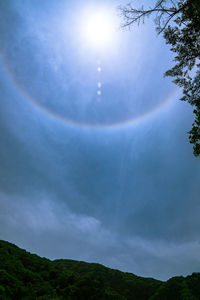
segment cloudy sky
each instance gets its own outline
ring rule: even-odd
[[[199,184],[200,176],[199,159],[193,156],[192,147],[188,141],[188,135],[193,119],[191,106],[179,101],[181,93],[163,74],[172,64],[172,55],[161,36],[156,36],[153,20],[147,20],[144,25],[136,26],[130,30],[119,30],[119,13],[115,8],[128,2],[123,0],[94,1],[38,0],[8,0],[0,2],[0,239],[7,240],[33,253],[50,258],[68,258],[100,263],[110,267],[148,277],[152,277],[165,280],[172,276],[189,274],[200,269],[200,239],[199,235],[200,221]],[[97,18],[97,12],[101,12],[115,28],[107,39],[98,41],[87,32],[88,24],[91,18]],[[101,95],[97,94],[99,81]],[[144,0],[148,8],[151,1]]]

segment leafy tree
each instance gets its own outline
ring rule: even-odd
[[[155,14],[156,28],[159,34],[163,34],[167,44],[171,45],[171,49],[175,54],[174,61],[174,65],[170,70],[166,71],[165,76],[170,76],[174,78],[173,82],[182,88],[183,94],[181,100],[186,101],[192,105],[194,109],[195,120],[189,133],[189,139],[191,144],[193,144],[194,153],[195,157],[200,155],[200,0],[159,0],[153,8],[146,9],[142,6],[139,10],[130,4],[124,7],[120,7],[124,21],[122,25],[124,27],[129,27],[136,23],[144,22],[145,17]]]
[[[196,300],[200,299],[200,273],[195,273],[186,277],[175,277],[163,282],[150,278],[142,278],[130,273],[124,273],[117,270],[113,270],[99,264],[81,262],[70,260],[58,260],[52,261],[29,253],[5,241],[0,241],[0,299],[5,300],[10,300],[14,299],[19,300],[33,300],[37,299],[44,300],[162,300]]]

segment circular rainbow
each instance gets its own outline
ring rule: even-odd
[[[177,95],[179,91],[177,88],[173,90],[171,94],[164,101],[160,103],[152,109],[136,117],[125,120],[126,121],[115,122],[107,124],[94,124],[83,122],[81,122],[75,121],[69,118],[62,116],[55,112],[42,105],[25,90],[18,81],[11,70],[10,70],[9,66],[6,62],[5,58],[3,57],[1,53],[0,52],[1,60],[9,77],[18,89],[25,99],[26,100],[27,100],[35,107],[52,118],[69,125],[74,126],[89,128],[98,129],[111,129],[124,127],[129,126],[131,126],[145,119],[154,114],[171,102]]]

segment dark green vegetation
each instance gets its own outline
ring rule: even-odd
[[[0,241],[0,300],[19,299],[62,299],[93,300],[103,299],[124,300],[126,299],[135,300],[195,300],[200,299],[200,273],[194,273],[190,276],[184,277],[176,277],[172,278],[166,282],[162,282],[154,279],[138,277],[130,273],[126,273],[110,269],[98,264],[73,261],[74,260],[58,260],[52,261],[29,253],[8,242]]]
[[[128,6],[121,8],[124,19],[124,26],[131,26],[134,22],[138,23],[144,20],[144,18],[152,14],[156,14],[156,23],[158,32],[163,34],[167,44],[171,45],[171,51],[175,53],[174,65],[170,70],[166,71],[165,75],[170,76],[174,78],[173,82],[182,88],[183,94],[181,100],[186,101],[192,105],[194,109],[195,120],[189,133],[189,137],[190,143],[194,145],[194,156],[200,156],[200,0],[159,0],[153,8],[145,9],[142,7],[138,9],[129,4]]]

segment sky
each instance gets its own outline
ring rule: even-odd
[[[173,65],[169,46],[165,45],[164,39],[156,34],[153,19],[148,19],[144,24],[136,25],[130,30],[119,28],[121,20],[117,6],[128,4],[126,0],[89,1],[23,0],[0,1],[0,239],[6,240],[33,253],[53,259],[64,258],[100,263],[104,265],[141,276],[166,280],[170,277],[178,275],[186,275],[200,270],[200,243],[199,232],[200,224],[199,183],[200,177],[199,158],[195,158],[188,140],[188,132],[193,121],[192,109],[187,103],[179,101],[182,92],[172,83],[170,78],[164,78],[163,73]],[[97,11],[107,16],[115,28],[107,39],[98,43],[86,31],[90,18],[96,18]],[[144,1],[147,7],[154,1]]]

